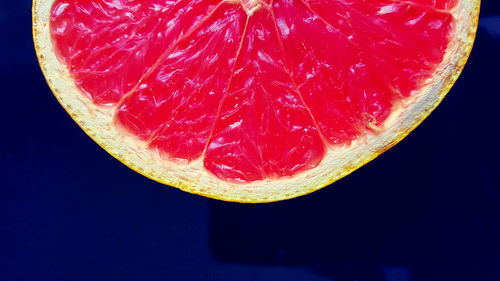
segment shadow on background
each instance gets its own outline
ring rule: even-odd
[[[431,210],[432,190],[432,168],[427,165],[434,152],[430,150],[414,150],[415,147],[433,147],[430,138],[423,138],[424,134],[416,134],[410,141],[406,141],[398,151],[389,151],[384,156],[342,180],[324,189],[307,196],[291,200],[263,205],[249,205],[211,201],[211,248],[215,256],[227,262],[281,264],[306,264],[323,274],[331,277],[348,279],[370,277],[366,280],[383,280],[381,267],[390,266],[404,268],[416,262],[414,256],[407,253],[425,254],[421,244],[424,236],[428,236],[424,220]],[[410,232],[415,233],[418,238],[412,244],[405,240],[404,234]]]
[[[500,143],[498,73],[499,55],[491,56],[500,50],[500,16],[482,17],[475,47],[463,74],[440,107],[418,128],[402,142],[369,164],[331,186],[307,196],[282,202],[260,205],[249,205],[211,201],[211,225],[210,240],[212,253],[221,260],[232,263],[303,265],[334,280],[500,280],[500,247],[498,239],[500,235],[499,177],[500,167],[498,163]],[[482,5],[490,8],[496,5],[490,2]]]

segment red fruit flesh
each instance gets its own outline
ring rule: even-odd
[[[175,161],[188,162],[202,157],[206,169],[223,180],[241,182],[289,176],[317,166],[331,145],[346,145],[385,121],[398,101],[408,98],[424,85],[442,60],[453,30],[454,20],[449,10],[458,4],[456,0],[417,0],[407,1],[385,0],[299,0],[249,1],[191,0],[171,1],[147,0],[56,0],[51,13],[51,34],[58,58],[67,66],[77,85],[97,106],[114,106],[116,124],[147,143],[163,157]]]

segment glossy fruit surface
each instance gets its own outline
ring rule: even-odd
[[[397,142],[423,120],[445,95],[457,77],[470,51],[477,23],[478,1],[419,1],[371,0],[367,1],[285,0],[263,1],[182,1],[40,0],[34,2],[34,36],[42,68],[58,99],[84,130],[109,152],[134,169],[154,179],[189,191],[227,200],[259,202],[289,198],[313,191],[345,175],[373,158]]]

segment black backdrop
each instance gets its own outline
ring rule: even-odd
[[[0,280],[330,280],[386,280],[390,281],[429,280],[500,280],[500,196],[499,175],[500,91],[498,87],[500,59],[500,3],[496,0],[483,0],[477,39],[470,58],[461,76],[445,100],[425,122],[398,145],[364,167],[330,187],[300,198],[271,204],[249,205],[221,202],[185,193],[151,181],[128,169],[101,149],[78,128],[53,97],[38,66],[31,39],[31,2],[27,0],[4,1],[0,5],[0,43],[1,115],[0,161],[1,168],[0,207]]]

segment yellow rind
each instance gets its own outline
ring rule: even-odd
[[[205,170],[200,160],[183,166],[162,159],[153,152],[145,148],[144,144],[122,134],[112,125],[113,109],[95,106],[78,91],[65,67],[58,62],[50,41],[49,26],[50,8],[55,0],[34,0],[32,8],[33,18],[33,38],[38,59],[48,84],[58,101],[79,126],[100,146],[118,160],[137,172],[149,178],[185,191],[220,200],[250,203],[263,203],[293,198],[310,193],[326,186],[349,174],[376,157],[399,142],[414,129],[437,107],[459,76],[468,58],[473,44],[478,22],[480,0],[462,0],[452,12],[456,20],[456,35],[449,45],[443,61],[438,68],[432,81],[403,106],[395,109],[390,120],[384,126],[384,131],[379,134],[368,135],[347,147],[330,149],[318,167],[302,173],[293,177],[274,180],[270,179],[248,184],[236,184],[223,181],[215,177]]]

